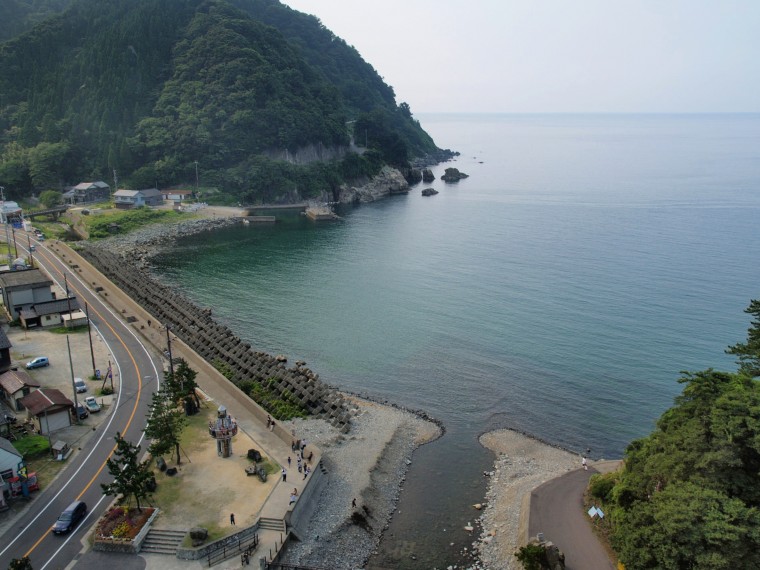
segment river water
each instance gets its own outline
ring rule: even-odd
[[[467,538],[458,530],[474,517],[470,504],[482,501],[492,457],[476,443],[479,433],[498,427],[514,427],[577,452],[591,447],[593,457],[619,457],[629,441],[650,432],[656,419],[679,392],[679,370],[735,369],[724,347],[745,339],[749,320],[743,310],[760,292],[760,115],[434,115],[418,117],[439,145],[462,152],[455,162],[433,168],[438,179],[447,165],[471,175],[457,184],[432,183],[440,194],[422,198],[419,185],[407,195],[342,210],[340,222],[315,224],[299,217],[285,217],[273,226],[242,226],[184,239],[171,253],[156,260],[160,273],[258,349],[305,360],[328,384],[427,411],[446,425],[445,437],[418,450],[397,513],[372,565],[390,568],[439,568],[458,560]]]

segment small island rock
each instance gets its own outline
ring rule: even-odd
[[[459,171],[458,169],[454,168],[446,168],[445,172],[441,179],[448,183],[453,182],[457,182],[462,179],[468,177],[468,175]]]
[[[422,196],[431,196],[435,195],[439,193],[438,191],[432,188],[426,188],[421,191]]]

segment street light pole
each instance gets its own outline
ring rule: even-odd
[[[92,342],[91,325],[89,314],[88,304],[85,301],[85,310],[87,321],[88,333],[92,364],[93,372],[93,376],[97,375],[96,374],[96,366],[95,362],[93,346]]]
[[[71,353],[69,337],[68,334],[66,336],[70,369],[71,379],[74,396],[75,410],[75,415],[77,423],[80,423],[79,415],[78,410],[78,399],[75,381],[74,375],[73,364]]]
[[[166,327],[167,341],[167,348],[169,361],[169,365],[172,382],[175,380],[174,375],[173,360],[171,346],[171,341],[170,334],[171,326],[167,323]]]

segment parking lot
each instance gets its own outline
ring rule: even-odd
[[[86,330],[69,334],[58,333],[43,329],[32,329],[27,331],[20,327],[9,327],[6,322],[3,327],[12,345],[10,352],[13,365],[25,370],[26,363],[37,357],[43,356],[49,358],[49,365],[26,371],[32,378],[40,383],[40,388],[55,388],[61,391],[65,396],[74,402],[74,389],[72,383],[72,368],[74,377],[83,379],[87,388],[86,392],[76,394],[78,402],[83,403],[85,396],[95,396],[102,411],[90,415],[79,424],[51,433],[51,439],[65,441],[75,450],[82,438],[90,435],[93,428],[103,422],[109,411],[113,396],[103,396],[99,394],[104,382],[91,380],[93,373],[93,354],[96,368],[104,377],[108,367],[111,352],[93,327],[92,332],[92,353],[90,349],[89,335]],[[119,370],[113,365],[114,390],[118,390]],[[25,420],[25,412],[15,412],[19,422]],[[71,357],[69,361],[69,345]],[[110,388],[110,380],[106,383]]]

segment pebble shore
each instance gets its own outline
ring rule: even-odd
[[[341,569],[361,568],[376,548],[395,510],[401,487],[411,462],[414,449],[439,437],[443,430],[435,423],[420,417],[415,413],[351,396],[347,396],[360,412],[352,421],[351,431],[346,436],[323,420],[298,419],[282,423],[323,450],[323,463],[329,472],[328,481],[318,501],[317,507],[301,542],[290,542],[282,561],[286,563]],[[355,497],[356,507],[351,506]],[[366,520],[366,524],[355,522]]]

